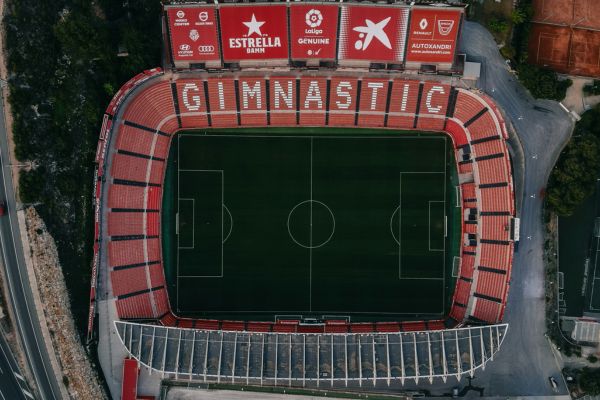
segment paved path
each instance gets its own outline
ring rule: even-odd
[[[0,100],[0,166],[1,170],[0,179],[0,199],[6,200],[7,208],[7,215],[0,217],[0,248],[2,256],[2,262],[9,290],[10,305],[13,309],[13,314],[16,318],[15,325],[26,353],[27,361],[35,379],[41,399],[60,399],[60,392],[56,378],[50,365],[48,353],[44,343],[40,329],[40,324],[35,309],[31,287],[29,286],[26,266],[24,261],[22,244],[20,240],[19,226],[16,213],[16,203],[11,174],[4,115],[4,106]]]

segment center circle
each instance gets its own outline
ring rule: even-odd
[[[318,248],[323,246],[329,242],[333,236],[335,229],[335,218],[330,208],[323,202],[316,200],[306,200],[299,203],[293,207],[288,216],[287,223],[288,232],[292,240],[301,247],[312,249]]]

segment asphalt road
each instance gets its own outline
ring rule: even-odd
[[[33,398],[27,387],[23,377],[19,372],[17,364],[4,338],[0,333],[0,400],[16,400],[31,399]]]
[[[16,211],[16,202],[9,162],[7,138],[4,115],[4,106],[0,100],[0,163],[1,170],[0,179],[0,199],[5,200],[7,207],[7,215],[0,217],[0,244],[1,258],[9,290],[10,305],[16,318],[15,325],[26,353],[27,361],[32,372],[40,395],[40,399],[59,399],[61,395],[57,380],[50,363],[48,353],[43,340],[33,300],[32,292],[28,280]]]

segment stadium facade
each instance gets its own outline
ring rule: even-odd
[[[163,21],[167,67],[144,71],[129,81],[116,93],[105,113],[98,143],[94,193],[95,215],[95,237],[88,337],[94,337],[94,322],[99,317],[119,339],[120,349],[163,378],[277,385],[322,385],[340,386],[441,379],[470,375],[486,365],[500,348],[509,326],[501,324],[509,289],[514,243],[518,237],[510,159],[506,144],[508,132],[500,110],[488,96],[457,87],[430,72],[459,74],[461,63],[457,48],[464,8],[445,5],[431,5],[294,2],[288,3],[166,4]],[[452,140],[459,180],[456,191],[462,214],[460,256],[455,263],[456,284],[449,314],[443,319],[420,321],[355,322],[335,319],[310,320],[278,319],[268,322],[182,318],[171,310],[163,266],[161,215],[166,163],[173,136],[185,130],[250,127],[303,127],[363,127],[445,133]]]

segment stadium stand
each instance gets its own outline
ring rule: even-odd
[[[102,149],[113,139],[113,152],[99,151],[97,160],[101,177],[104,163],[110,165],[110,175],[104,186],[107,190],[106,246],[112,291],[120,318],[158,320],[164,325],[228,331],[327,333],[420,331],[448,327],[445,321],[426,321],[370,323],[349,323],[345,321],[329,321],[321,325],[305,325],[295,321],[259,322],[224,321],[178,318],[170,310],[161,260],[160,227],[160,212],[162,201],[162,182],[172,134],[179,129],[211,127],[264,126],[365,126],[444,131],[451,137],[455,147],[459,172],[462,176],[461,195],[463,210],[477,209],[476,218],[463,224],[463,233],[473,236],[463,246],[455,292],[449,316],[451,326],[469,321],[497,323],[502,316],[509,286],[513,247],[510,230],[511,221],[514,216],[514,202],[509,157],[504,139],[508,136],[501,114],[489,98],[436,82],[364,77],[324,76],[217,77],[191,78],[185,74],[175,75],[169,80],[155,71],[121,89],[107,110],[108,121],[103,127],[97,148]],[[471,152],[467,159],[458,157]]]

